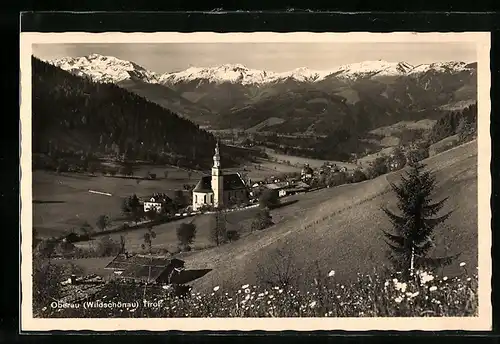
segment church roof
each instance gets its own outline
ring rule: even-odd
[[[243,181],[240,176],[236,172],[231,174],[226,174],[222,175],[223,181],[223,190],[236,190],[245,189],[246,187]],[[211,182],[212,176],[203,176],[200,180],[196,186],[193,191],[196,192],[206,193],[213,192],[212,185],[211,187]]]

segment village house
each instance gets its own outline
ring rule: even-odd
[[[170,255],[140,254],[136,254],[132,255],[124,253],[119,253],[104,269],[111,270],[117,279],[122,282],[143,283],[151,284],[160,286],[175,285],[182,285],[202,277],[212,270],[210,269],[186,269],[184,261]]]
[[[283,197],[302,192],[307,192],[310,188],[310,186],[304,182],[300,181],[296,182],[286,182],[274,183],[266,184],[265,187],[272,190],[277,190],[278,194],[279,197]]]
[[[205,206],[222,207],[226,207],[237,204],[247,203],[249,199],[249,194],[248,189],[239,173],[224,173],[220,164],[219,142],[217,142],[213,159],[214,163],[212,168],[212,172],[210,176],[203,176],[192,191],[193,207],[193,212]]]
[[[173,202],[172,201],[167,195],[160,193],[156,193],[151,196],[151,197],[144,200],[143,204],[144,212],[147,212],[152,210],[158,212],[156,213],[161,213],[169,203]]]
[[[308,180],[313,178],[313,169],[307,164],[306,164],[301,171],[301,179],[304,180]]]
[[[286,195],[286,188],[288,188],[290,184],[289,182],[276,182],[274,183],[270,183],[265,185],[266,188],[271,190],[275,190],[278,192],[278,196],[281,197],[287,196]]]
[[[151,255],[140,255],[142,254],[131,255],[120,253],[104,268],[113,271],[113,273],[121,278],[137,282],[169,284],[174,282],[174,276],[179,275],[184,269],[184,261],[169,256]]]

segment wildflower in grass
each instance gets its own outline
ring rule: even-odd
[[[431,286],[429,289],[429,291],[436,291],[437,289],[437,287],[435,286]]]
[[[246,289],[250,286],[247,284],[246,284],[242,286],[241,289]]]
[[[309,306],[310,308],[314,308],[316,306],[317,302],[315,301],[314,301],[310,303]]]
[[[328,277],[334,277],[335,273],[335,272],[336,271],[332,270],[328,273]]]
[[[443,281],[445,281],[449,279],[447,278],[449,277],[445,276],[443,277]]]
[[[214,291],[218,291],[220,288],[221,287],[217,286],[213,288]]]
[[[266,295],[263,293],[259,293],[258,295],[259,297],[263,297]]]
[[[461,262],[460,265],[460,267],[463,267],[467,264],[465,262]]]
[[[246,288],[248,289],[246,289],[243,291],[247,294],[250,294],[250,289]]]
[[[401,303],[403,299],[402,297],[398,297],[393,300],[397,303]]]
[[[406,283],[400,283],[398,282],[395,287],[398,290],[404,293],[406,291],[407,285]]]

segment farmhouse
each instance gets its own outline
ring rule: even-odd
[[[307,163],[303,168],[301,172],[301,179],[303,180],[307,180],[312,178],[313,176],[313,170]]]
[[[175,276],[179,275],[184,269],[185,262],[170,256],[148,255],[141,255],[139,254],[131,256],[124,254],[119,254],[104,268],[112,271],[121,278],[131,280],[136,282],[157,283],[164,283],[166,284],[175,283]]]
[[[271,190],[275,190],[278,192],[278,196],[281,197],[283,197],[287,195],[286,189],[289,188],[290,184],[291,183],[285,182],[275,182],[277,183],[273,183],[267,184],[265,186],[266,188]]]
[[[158,193],[151,195],[153,196],[145,200],[144,201],[143,205],[144,209],[144,212],[147,212],[153,210],[157,212],[157,213],[161,213],[167,204],[171,203],[172,201],[167,195],[159,193]]]
[[[212,206],[216,207],[225,206],[229,206],[235,204],[248,202],[249,194],[246,186],[239,173],[224,174],[220,164],[219,143],[217,142],[213,159],[214,163],[212,170],[211,176],[203,176],[193,190],[193,210],[195,211],[204,206]]]

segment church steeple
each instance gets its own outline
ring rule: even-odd
[[[214,163],[213,168],[220,168],[220,160],[219,145],[219,141],[217,140],[215,149],[215,153],[213,157],[213,159]]]
[[[214,163],[212,169],[212,177],[211,184],[213,192],[214,199],[213,204],[216,207],[222,206],[223,202],[223,175],[220,162],[219,141],[218,139],[216,143],[215,152],[213,158]]]

